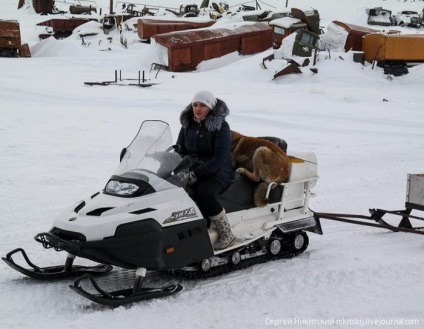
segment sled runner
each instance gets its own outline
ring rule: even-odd
[[[186,180],[190,158],[183,158],[173,150],[170,127],[164,121],[144,121],[132,143],[122,152],[119,166],[102,190],[66,209],[54,222],[49,232],[39,234],[34,238],[45,248],[68,252],[66,265],[45,268],[34,265],[22,249],[15,249],[2,259],[12,268],[32,278],[46,280],[83,275],[70,286],[73,291],[97,303],[115,306],[174,294],[182,290],[181,284],[169,284],[162,287],[151,287],[145,280],[147,272],[165,272],[190,278],[200,278],[224,273],[267,261],[296,256],[305,251],[309,243],[307,231],[322,234],[320,222],[309,208],[309,200],[317,180],[317,160],[315,154],[310,152],[290,154],[292,164],[289,178],[286,183],[269,185],[267,193],[268,205],[258,208],[253,205],[253,192],[256,185],[244,176],[235,175],[233,183],[219,197],[237,240],[227,249],[215,251],[212,246],[218,235],[212,226],[208,230],[207,223],[189,193]],[[111,266],[135,270],[133,287],[109,291],[94,279],[93,275],[106,273],[111,270]],[[89,267],[78,267],[72,264],[75,257],[85,258],[105,265]],[[13,256],[20,252],[29,267],[20,266],[13,260]],[[287,147],[279,138],[274,139],[277,144]]]

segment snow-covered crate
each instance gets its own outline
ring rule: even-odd
[[[406,198],[406,202],[410,208],[416,208],[424,211],[424,174],[408,174],[407,185]]]

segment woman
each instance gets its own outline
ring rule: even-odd
[[[209,91],[199,91],[193,98],[192,102],[181,112],[180,121],[182,126],[177,140],[180,155],[188,155],[195,160],[199,161],[200,165],[190,170],[188,181],[195,191],[194,198],[203,215],[208,221],[208,227],[211,220],[215,222],[219,236],[218,242],[213,246],[216,251],[227,248],[236,240],[232,232],[225,211],[215,197],[221,193],[227,188],[230,182],[232,173],[230,158],[231,137],[230,128],[225,119],[229,112],[227,105],[222,100],[218,99]]]

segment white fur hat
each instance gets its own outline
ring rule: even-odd
[[[208,106],[210,108],[208,109],[213,109],[215,106],[217,102],[217,100],[213,94],[211,92],[207,91],[203,90],[205,91],[200,91],[196,93],[194,97],[193,96],[192,104],[195,102],[199,102],[204,104]]]

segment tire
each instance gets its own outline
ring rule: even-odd
[[[304,232],[299,232],[294,234],[291,243],[293,249],[298,251],[304,249],[306,249],[309,243],[309,239],[306,233]]]
[[[281,249],[282,249],[282,245],[280,240],[276,239],[273,239],[269,245],[269,251],[271,254],[271,255],[275,256],[280,253]]]
[[[237,251],[233,253],[231,257],[231,262],[234,266],[235,265],[239,264],[241,260],[241,256],[239,252]]]
[[[207,258],[202,261],[200,266],[202,271],[204,272],[208,272],[209,271],[211,267],[211,263],[210,259]]]

